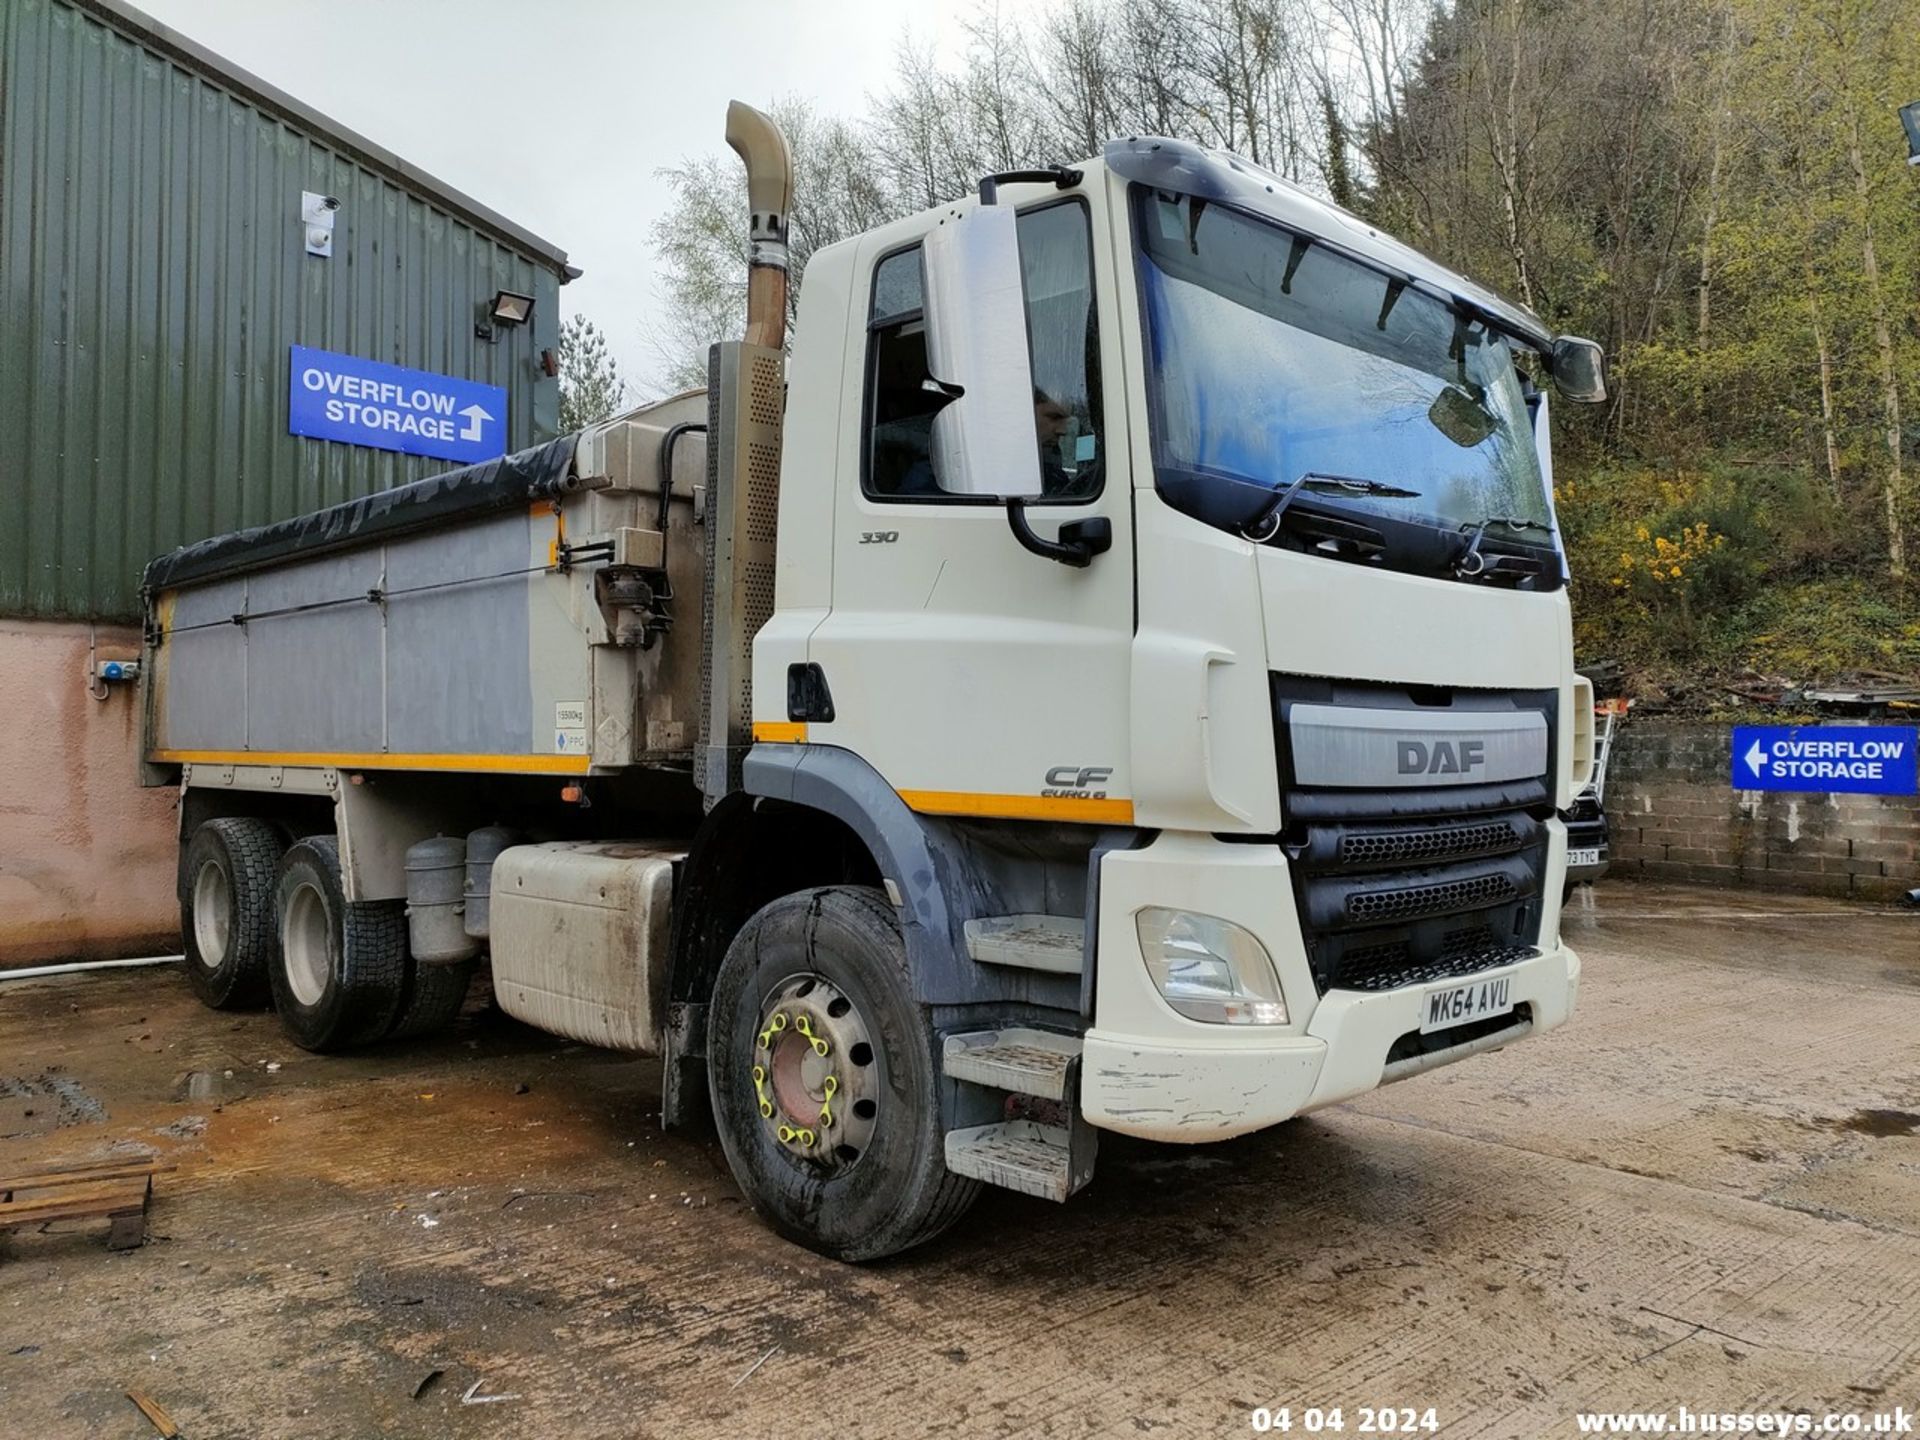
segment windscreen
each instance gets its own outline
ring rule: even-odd
[[[1305,475],[1319,492],[1338,495],[1341,506],[1450,529],[1471,529],[1492,518],[1537,530],[1536,543],[1550,543],[1552,517],[1513,354],[1504,335],[1420,289],[1278,226],[1215,202],[1137,190],[1157,465],[1200,477],[1211,475],[1283,490]]]

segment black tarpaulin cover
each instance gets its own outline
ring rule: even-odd
[[[577,435],[568,435],[542,445],[474,465],[454,469],[295,518],[216,536],[177,549],[150,562],[143,573],[143,588],[150,596],[163,590],[262,569],[292,558],[308,558],[434,527],[462,517],[475,517],[557,494],[569,470]]]

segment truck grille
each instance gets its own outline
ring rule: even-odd
[[[1498,822],[1435,827],[1423,830],[1397,830],[1343,834],[1338,841],[1340,862],[1348,866],[1399,865],[1474,855],[1504,854],[1520,847],[1523,836],[1508,821]]]
[[[1275,675],[1273,685],[1285,828],[1281,838],[1292,861],[1297,906],[1317,988],[1375,991],[1428,983],[1510,964],[1536,954],[1551,802],[1553,696],[1551,692],[1432,691]],[[1408,735],[1442,734],[1446,727],[1471,726],[1479,714],[1508,717],[1531,710],[1544,715],[1549,741],[1543,773],[1481,784],[1464,775],[1429,784],[1423,775],[1388,789],[1297,782],[1291,760],[1287,711],[1296,703],[1311,704],[1323,755],[1331,715],[1357,710],[1353,735],[1397,742],[1394,722],[1404,714]]]
[[[1516,891],[1515,882],[1506,875],[1494,874],[1432,884],[1391,889],[1353,891],[1346,896],[1346,912],[1356,923],[1377,924],[1482,908],[1512,899]]]
[[[1407,941],[1399,941],[1350,949],[1342,956],[1339,979],[1341,988],[1366,991],[1378,991],[1466,976],[1531,958],[1539,952],[1532,946],[1497,944],[1486,926],[1469,926],[1444,937],[1439,957],[1417,962]]]

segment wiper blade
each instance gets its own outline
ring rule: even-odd
[[[1553,527],[1548,523],[1523,517],[1488,516],[1473,524],[1460,527],[1462,533],[1470,535],[1470,540],[1454,565],[1456,573],[1463,578],[1481,577],[1495,571],[1508,571],[1520,569],[1538,570],[1533,562],[1515,563],[1507,557],[1500,557],[1491,562],[1481,553],[1481,545],[1489,529],[1499,527],[1516,532],[1534,530],[1553,535]]]
[[[1380,498],[1417,498],[1422,492],[1370,479],[1320,472],[1306,472],[1295,483],[1296,487],[1340,489]]]
[[[1488,529],[1499,527],[1517,531],[1530,529],[1551,533],[1553,528],[1548,522],[1524,517],[1498,516],[1489,516],[1461,527],[1462,532],[1482,536]]]
[[[1310,471],[1302,474],[1283,490],[1276,491],[1273,499],[1241,526],[1241,536],[1256,543],[1265,543],[1277,533],[1288,507],[1303,488],[1330,489],[1379,498],[1417,498],[1421,492],[1365,478]]]

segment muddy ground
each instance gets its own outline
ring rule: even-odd
[[[936,1246],[882,1266],[843,1268],[778,1241],[744,1210],[715,1149],[660,1133],[657,1066],[544,1038],[474,1004],[450,1037],[425,1048],[318,1059],[287,1045],[271,1017],[201,1011],[171,969],[0,985],[0,1172],[143,1151],[167,1157],[145,1248],[111,1255],[93,1225],[0,1238],[0,1411],[12,1436],[142,1437],[154,1433],[123,1392],[148,1391],[190,1437],[1248,1434],[1254,1406],[1343,1406],[1353,1435],[1360,1405],[1431,1407],[1449,1437],[1573,1435],[1579,1409],[1884,1410],[1920,1399],[1920,914],[1619,884],[1575,904],[1567,932],[1587,961],[1580,1013],[1565,1030],[1227,1146],[1186,1150],[1107,1140],[1094,1186],[1065,1207],[996,1192]]]

